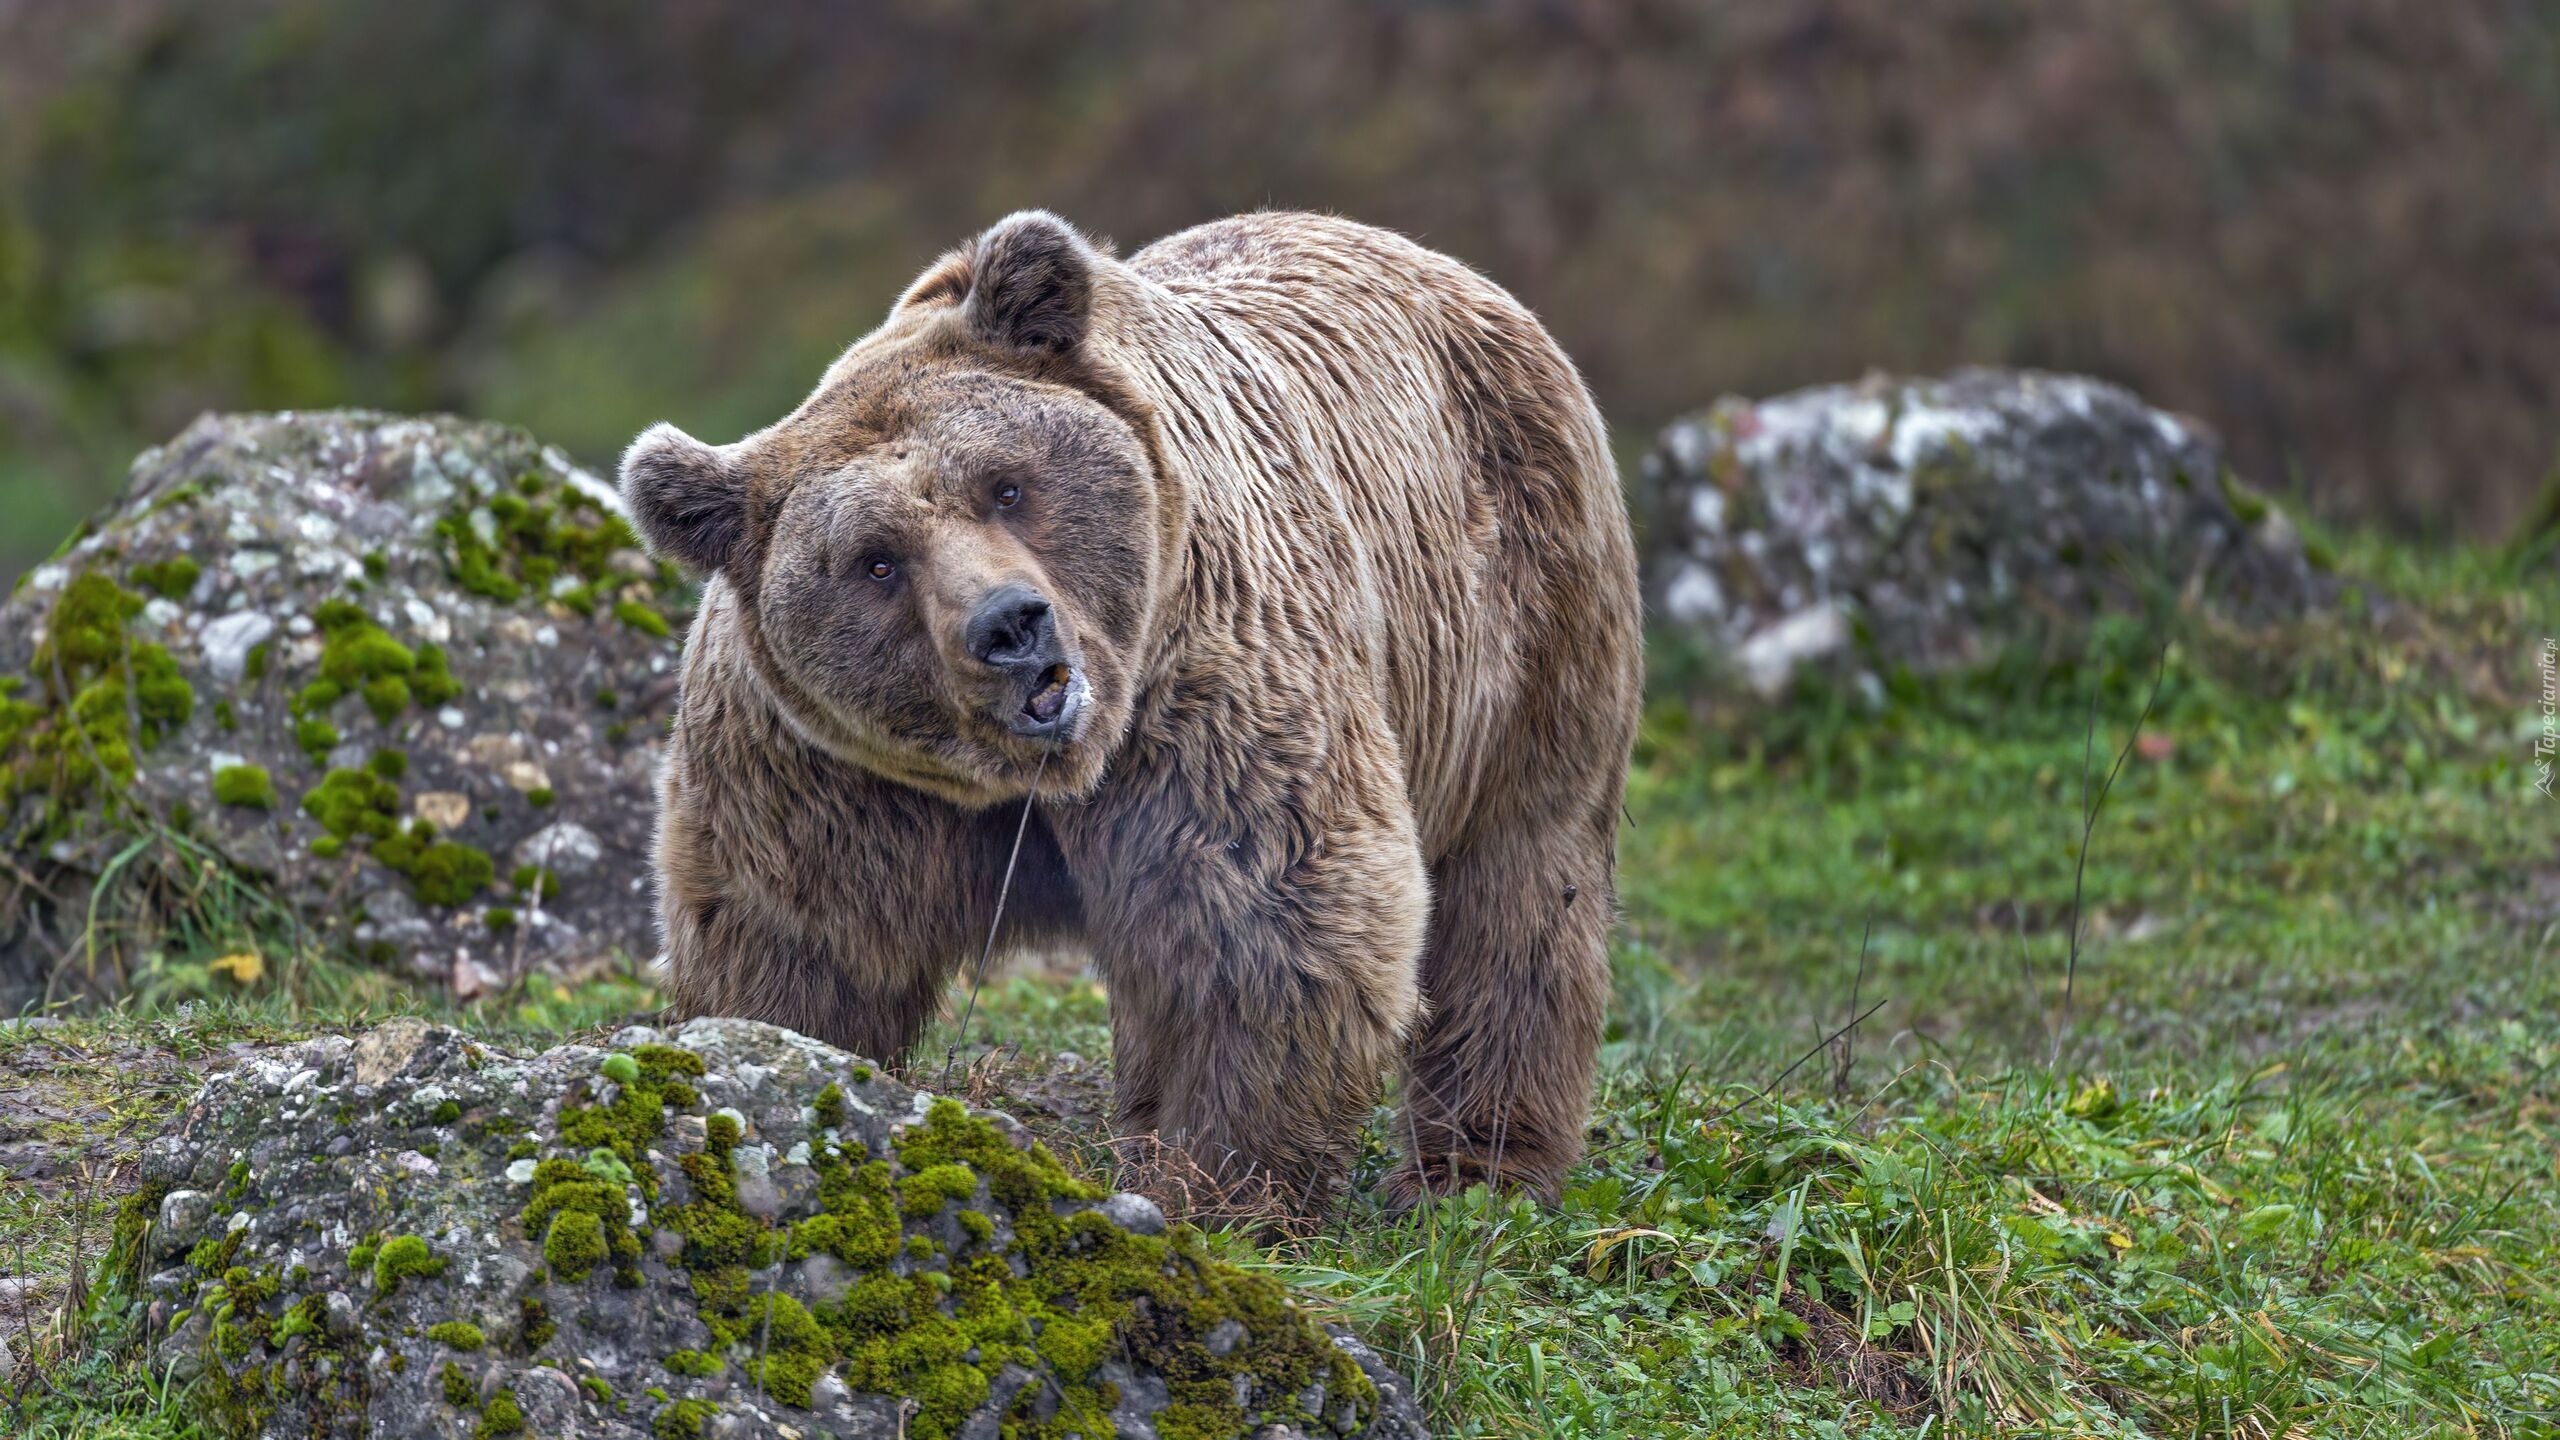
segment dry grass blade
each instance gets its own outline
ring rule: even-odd
[[[968,998],[959,1027],[947,1048],[944,1067],[936,1089],[947,1089],[956,1057],[965,1045],[1009,896],[1029,818],[1037,799],[1039,783],[1044,776],[1049,753],[1045,749],[1025,797],[981,955],[973,973]]]

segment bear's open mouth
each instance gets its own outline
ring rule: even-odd
[[[1022,714],[1040,725],[1055,723],[1066,708],[1072,676],[1070,666],[1056,663],[1041,674],[1041,682],[1026,699],[1022,706]]]

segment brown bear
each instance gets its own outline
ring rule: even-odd
[[[1488,1179],[1553,1196],[1581,1141],[1608,990],[1615,834],[1641,683],[1640,600],[1629,524],[1600,417],[1576,370],[1529,311],[1472,269],[1391,233],[1316,214],[1260,213],[1195,227],[1120,260],[1049,213],[1015,214],[931,267],[786,418],[724,447],[655,425],[627,450],[621,484],[651,547],[707,576],[662,779],[657,865],[668,990],[678,1011],[767,1019],[885,1061],[902,1055],[992,928],[1018,825],[1025,836],[997,944],[1087,943],[1108,991],[1120,1126],[1179,1146],[1222,1181],[1265,1181],[1312,1202],[1340,1180],[1389,1068],[1404,1067],[1395,1201]]]

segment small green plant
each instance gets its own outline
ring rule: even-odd
[[[434,1255],[426,1241],[416,1235],[399,1235],[383,1241],[373,1259],[372,1270],[377,1296],[386,1298],[396,1292],[403,1281],[411,1278],[430,1279],[440,1276],[446,1268],[446,1260]]]
[[[615,618],[631,628],[659,639],[670,638],[671,628],[664,616],[643,602],[625,598],[615,604],[612,612]]]
[[[175,600],[184,599],[192,589],[201,573],[201,564],[190,555],[179,554],[160,561],[136,566],[130,575],[136,584],[164,598]]]
[[[272,809],[276,799],[269,772],[263,767],[252,764],[238,764],[221,767],[213,776],[213,791],[216,801],[227,806],[265,810]]]
[[[513,1390],[501,1389],[490,1396],[483,1408],[481,1420],[474,1430],[475,1440],[494,1440],[523,1433],[526,1427],[524,1416]]]

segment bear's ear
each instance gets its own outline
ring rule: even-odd
[[[706,574],[725,567],[745,530],[746,492],[743,479],[720,452],[662,421],[642,433],[624,453],[620,473],[622,497],[639,531],[653,550]]]
[[[962,310],[971,332],[982,341],[1017,348],[1064,355],[1082,343],[1090,328],[1095,270],[1100,258],[1094,247],[1059,217],[1043,211],[1024,211],[1000,221],[981,236],[972,249],[968,270],[969,288]]]

